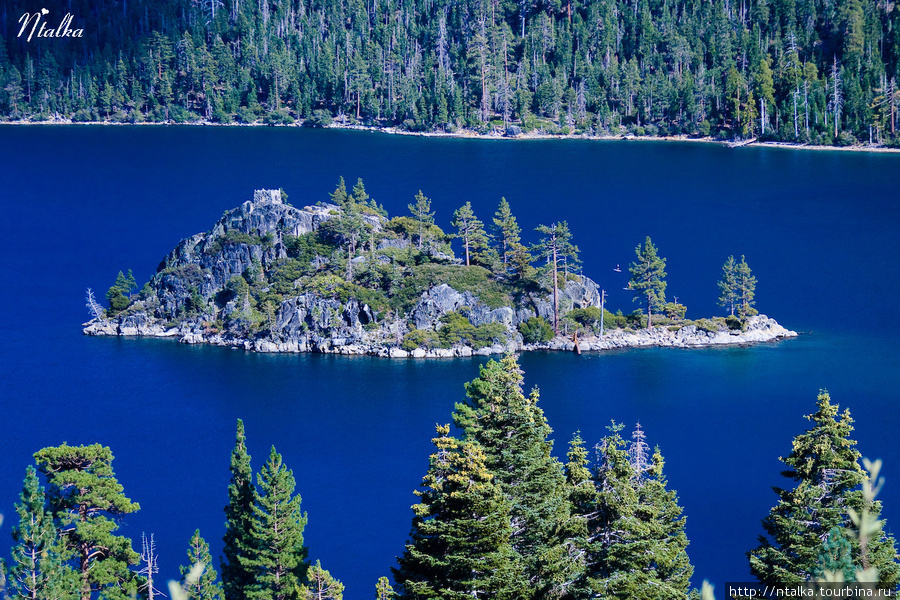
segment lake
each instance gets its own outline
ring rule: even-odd
[[[685,511],[695,583],[749,580],[745,552],[755,547],[761,520],[777,499],[770,487],[784,484],[778,456],[788,454],[792,437],[806,428],[820,388],[853,413],[861,454],[885,459],[884,513],[889,530],[900,531],[900,442],[897,437],[900,348],[892,323],[900,288],[900,260],[896,243],[900,217],[900,155],[752,148],[732,150],[716,145],[672,142],[524,141],[441,139],[291,128],[0,126],[0,237],[6,255],[0,285],[0,456],[0,555],[8,555],[13,510],[31,454],[48,445],[101,443],[113,448],[117,478],[142,509],[126,518],[120,531],[138,541],[142,532],[155,534],[162,579],[178,578],[192,532],[199,527],[218,563],[236,418],[244,419],[254,469],[259,469],[273,444],[293,470],[309,521],[304,537],[312,557],[345,583],[347,600],[370,598],[378,576],[388,575],[408,536],[416,487],[426,471],[435,423],[445,423],[484,359],[402,360],[314,355],[263,355],[156,340],[89,338],[81,335],[86,287],[102,296],[120,269],[131,269],[142,284],[180,239],[209,228],[224,212],[251,198],[254,188],[283,188],[297,207],[327,199],[341,175],[351,185],[362,176],[368,192],[393,215],[404,214],[419,189],[431,198],[438,225],[449,231],[452,212],[468,200],[487,223],[502,196],[507,198],[528,242],[537,241],[533,227],[567,219],[589,276],[610,292],[607,308],[635,309],[624,287],[635,247],[649,235],[668,262],[668,297],[686,305],[691,319],[720,313],[716,283],[727,255],[745,255],[757,278],[758,309],[804,335],[797,339],[751,347],[694,350],[646,349],[590,354],[529,353],[521,357],[527,388],[538,386],[560,457],[576,429],[589,444],[599,442],[611,420],[644,427],[649,442],[664,453],[669,482]]]

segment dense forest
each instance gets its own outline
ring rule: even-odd
[[[162,0],[70,1],[53,5],[41,22],[54,31],[71,12],[70,32],[79,30],[80,37],[28,37],[36,21],[19,21],[34,6],[21,0],[8,0],[0,13],[0,112],[5,119],[140,122],[290,123],[298,119],[315,126],[332,123],[391,126],[413,131],[469,129],[485,133],[514,125],[524,130],[556,134],[712,135],[724,139],[757,136],[763,139],[845,145],[861,142],[896,144],[900,95],[900,11],[893,2],[878,0],[483,0],[329,0]]]
[[[572,436],[564,463],[552,455],[551,429],[539,404],[539,392],[524,393],[524,377],[514,356],[482,365],[478,378],[465,385],[466,398],[455,406],[452,426],[437,424],[433,452],[418,490],[407,542],[398,542],[398,558],[391,575],[374,582],[378,600],[475,598],[520,600],[609,598],[658,600],[695,598],[683,510],[665,478],[662,452],[651,448],[640,424],[627,436],[621,424],[612,423],[603,439],[590,448],[578,432]],[[129,538],[116,534],[122,517],[139,509],[115,478],[112,451],[98,444],[73,447],[65,444],[36,451],[26,474],[13,522],[12,561],[0,567],[0,597],[26,600],[154,599],[157,556],[152,536],[142,536],[140,555]],[[896,589],[900,575],[895,539],[884,531],[880,515],[878,464],[862,460],[851,437],[853,419],[820,391],[809,429],[794,437],[791,453],[781,459],[789,485],[775,489],[779,501],[764,520],[760,546],[748,553],[751,571],[763,586],[801,586],[811,581],[866,582],[884,590]],[[297,480],[273,446],[255,478],[240,419],[231,458],[225,517],[223,557],[215,563],[199,530],[190,539],[181,582],[168,585],[172,600],[342,600],[344,585],[317,562],[313,563],[303,535],[308,519],[296,489]]]

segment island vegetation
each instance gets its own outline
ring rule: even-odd
[[[408,541],[398,544],[397,564],[374,584],[377,599],[475,598],[520,600],[619,598],[646,600],[695,598],[683,509],[665,477],[662,451],[651,448],[639,423],[628,437],[615,421],[592,450],[577,431],[571,438],[564,463],[552,455],[551,429],[540,407],[538,390],[525,395],[523,374],[514,356],[482,365],[479,376],[465,386],[466,399],[456,405],[451,424],[438,425],[428,468],[417,491]],[[12,562],[0,566],[0,596],[24,600],[153,599],[156,555],[152,537],[142,536],[140,555],[130,539],[116,534],[121,516],[140,509],[114,477],[111,450],[98,444],[72,447],[65,444],[39,450],[27,470],[13,525]],[[775,489],[779,501],[762,523],[760,546],[748,553],[751,570],[762,585],[784,586],[858,582],[883,590],[894,590],[900,582],[900,565],[894,538],[886,532],[877,493],[879,464],[860,465],[849,410],[841,414],[826,392],[819,393],[810,428],[796,436],[784,461],[791,486]],[[225,513],[224,550],[217,570],[199,530],[190,539],[181,582],[169,585],[174,600],[342,600],[344,585],[311,557],[302,535],[307,521],[294,476],[274,447],[254,479],[242,421],[238,420]]]
[[[288,204],[282,190],[257,190],[254,200],[224,214],[211,230],[184,240],[161,263],[155,275],[140,290],[131,271],[120,272],[105,294],[109,306],[103,308],[89,292],[88,306],[93,318],[84,331],[89,334],[175,336],[188,343],[207,342],[262,351],[312,351],[389,356],[445,356],[498,353],[525,348],[590,349],[649,344],[687,346],[769,340],[792,335],[768,318],[755,316],[755,280],[745,259],[736,267],[732,257],[724,266],[720,303],[731,312],[727,316],[688,320],[685,305],[666,301],[665,262],[649,238],[636,248],[629,286],[641,307],[627,314],[608,310],[599,286],[583,274],[579,250],[565,221],[535,227],[536,241],[529,245],[507,199],[501,198],[488,228],[467,202],[453,213],[454,232],[446,233],[436,225],[430,199],[420,191],[408,206],[409,215],[392,217],[368,195],[361,179],[349,190],[342,177],[328,201],[298,209]],[[465,258],[456,258],[451,242],[458,238]]]
[[[203,122],[328,125],[332,123],[414,131],[533,132],[562,135],[711,136],[718,139],[752,138],[824,145],[880,144],[897,146],[900,97],[900,12],[893,3],[873,0],[726,1],[584,0],[430,2],[425,0],[320,3],[303,0],[270,2],[74,0],[43,14],[30,4],[16,0],[8,3],[0,23],[0,113],[6,120],[141,123]],[[51,37],[30,35],[35,29],[55,34]]]

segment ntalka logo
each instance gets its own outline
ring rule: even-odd
[[[69,27],[73,19],[73,15],[68,12],[56,28],[49,26],[46,22],[42,22],[42,18],[50,13],[49,9],[43,8],[39,12],[31,13],[24,13],[19,20],[21,27],[17,37],[21,38],[30,25],[30,30],[27,36],[27,40],[29,43],[34,36],[41,38],[83,37],[83,29],[78,28],[72,29]]]

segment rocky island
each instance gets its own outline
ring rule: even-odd
[[[693,347],[768,341],[798,335],[763,315],[750,314],[744,318],[684,320],[684,307],[669,304],[664,314],[650,314],[651,328],[641,310],[627,316],[601,309],[601,293],[595,281],[573,272],[578,260],[565,223],[539,227],[546,241],[528,250],[519,242],[519,228],[504,199],[495,217],[497,247],[492,246],[468,203],[453,215],[459,235],[448,235],[435,225],[428,200],[420,191],[410,209],[412,216],[388,218],[387,213],[367,196],[361,180],[349,193],[342,180],[328,202],[297,208],[288,203],[281,190],[258,190],[238,208],[227,211],[209,231],[186,238],[166,256],[151,279],[137,292],[133,277],[121,274],[106,296],[110,307],[102,308],[89,293],[88,306],[94,318],[82,329],[86,335],[164,337],[190,344],[206,343],[261,352],[314,352],[395,357],[444,357],[482,355],[541,349],[586,351],[639,346]],[[466,258],[456,258],[448,242],[453,236],[462,239]],[[538,269],[530,265],[542,250],[555,258]]]

